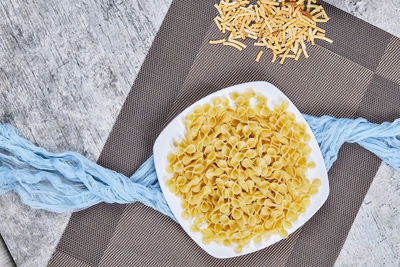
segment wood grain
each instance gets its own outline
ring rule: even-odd
[[[135,78],[155,35],[172,0],[134,0],[130,1],[94,0],[59,1],[53,0],[0,0],[0,121],[12,123],[27,138],[49,150],[57,152],[69,150],[81,153],[90,159],[96,160],[110,131],[116,117]],[[354,266],[399,265],[399,250],[400,236],[394,233],[400,226],[399,174],[383,164],[368,194],[337,262],[337,266]],[[0,197],[0,231],[17,265],[24,266],[45,266],[53,251],[69,218],[69,214],[57,214],[31,209],[21,203],[15,194],[10,193]],[[364,0],[329,0],[329,2],[400,37],[400,3],[395,0],[384,1]],[[3,266],[4,252],[0,245],[0,266]]]

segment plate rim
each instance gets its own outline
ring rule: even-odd
[[[236,89],[239,90],[244,90],[243,87],[250,88],[256,91],[260,91],[260,88],[254,88],[264,86],[271,87],[272,90],[277,90],[282,96],[288,100],[290,104],[300,116],[300,121],[304,121],[307,127],[307,132],[311,133],[311,140],[315,141],[317,145],[318,151],[316,151],[322,159],[323,163],[323,157],[320,148],[312,131],[304,117],[291,100],[281,90],[271,83],[264,81],[252,81],[233,85],[216,91],[203,97],[184,109],[184,110],[175,116],[162,130],[155,141],[153,146],[154,162],[158,181],[165,199],[172,212],[180,225],[193,241],[209,254],[216,258],[231,258],[255,252],[268,247],[282,240],[282,238],[274,239],[272,243],[267,245],[237,254],[233,252],[233,248],[229,247],[232,252],[230,256],[215,254],[213,250],[208,248],[211,245],[206,245],[202,243],[201,239],[199,240],[193,237],[194,233],[184,227],[184,221],[188,222],[190,220],[184,220],[181,216],[181,214],[176,214],[172,205],[169,195],[170,194],[176,197],[165,185],[165,180],[162,179],[161,175],[168,175],[165,170],[160,169],[159,158],[156,153],[163,138],[166,133],[178,120],[183,119],[184,115],[194,108],[193,107],[200,104],[207,99],[211,99],[223,93],[227,95]],[[290,234],[301,228],[306,223],[319,211],[326,201],[329,195],[329,181],[325,163],[322,167],[326,179],[319,178],[326,183],[325,192],[322,196],[321,201],[317,203],[317,207],[308,218],[293,230],[293,228],[289,229]],[[299,120],[296,113],[296,121],[299,121]],[[224,247],[221,243],[216,245]],[[263,238],[262,244],[266,243]],[[179,207],[181,213],[183,208]],[[210,244],[216,244],[214,241]],[[211,103],[211,100],[206,102]]]

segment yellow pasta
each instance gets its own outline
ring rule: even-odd
[[[310,139],[305,123],[297,123],[295,115],[287,111],[289,104],[286,100],[270,109],[267,103],[267,97],[260,95],[256,95],[252,89],[242,93],[232,92],[229,97],[218,97],[213,99],[212,104],[205,104],[194,108],[193,112],[185,117],[184,122],[186,129],[185,137],[179,142],[174,142],[175,150],[167,156],[168,165],[167,172],[172,174],[172,178],[168,179],[166,184],[171,192],[182,198],[183,219],[194,218],[190,231],[202,233],[205,245],[215,241],[229,247],[234,243],[237,254],[253,239],[256,243],[274,233],[285,239],[288,235],[288,230],[310,203],[310,197],[318,193],[321,180],[316,178],[311,181],[306,175],[309,168],[314,168],[316,164],[306,158],[311,152],[311,147],[307,145]]]

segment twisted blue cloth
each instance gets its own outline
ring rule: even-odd
[[[10,191],[16,192],[21,198],[24,203],[34,208],[43,209],[55,212],[74,211],[84,209],[100,202],[115,203],[128,203],[139,201],[175,219],[164,198],[159,185],[154,165],[153,157],[151,157],[129,178],[119,173],[102,167],[90,161],[78,153],[70,152],[55,154],[34,145],[19,134],[15,128],[8,124],[0,125],[0,194]],[[393,167],[400,171],[400,119],[393,122],[387,122],[380,124],[373,124],[364,119],[337,119],[329,116],[317,117],[304,115],[318,141],[328,171],[337,158],[337,153],[344,142],[357,143],[373,153]]]

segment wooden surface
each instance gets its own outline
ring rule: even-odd
[[[27,138],[49,150],[57,152],[68,150],[79,152],[93,160],[97,158],[164,16],[171,0],[96,1],[92,0],[61,1],[53,0],[0,0],[0,109],[0,122],[11,122]],[[400,265],[400,235],[397,230],[400,226],[400,174],[383,164],[364,202],[336,264],[340,266],[355,266]],[[17,265],[24,266],[45,266],[64,229],[70,214],[57,214],[31,209],[21,204],[15,194],[9,193],[0,197],[0,231]],[[380,0],[329,0],[329,2],[400,37],[400,2],[395,0],[384,1]],[[0,266],[7,266],[8,260],[0,243]]]

